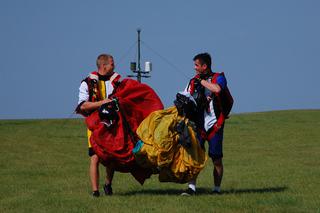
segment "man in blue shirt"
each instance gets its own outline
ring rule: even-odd
[[[213,172],[214,181],[213,192],[214,193],[220,194],[220,189],[223,173],[223,165],[222,160],[223,156],[222,147],[224,123],[224,116],[221,109],[221,105],[219,96],[221,91],[226,87],[226,80],[224,75],[219,75],[219,73],[213,73],[211,69],[211,56],[207,53],[202,53],[197,55],[193,58],[194,64],[194,68],[196,72],[196,76],[191,80],[186,89],[194,98],[196,100],[199,113],[198,116],[199,141],[203,144],[206,139],[209,144],[209,148],[208,153],[213,162],[214,167]],[[196,191],[196,179],[195,179],[189,183],[188,188],[182,195],[195,195]]]

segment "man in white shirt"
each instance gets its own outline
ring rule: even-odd
[[[90,73],[89,76],[82,81],[79,90],[79,97],[78,106],[76,110],[79,114],[86,116],[90,115],[93,111],[97,110],[100,106],[111,101],[112,100],[108,99],[113,92],[115,87],[121,76],[114,71],[115,66],[114,61],[112,56],[107,54],[102,54],[97,57],[96,63],[98,70]],[[92,148],[90,141],[91,131],[87,129],[88,137],[88,141],[90,161],[90,166],[89,170],[93,194],[91,194],[95,197],[100,197],[99,186],[99,158]],[[106,178],[104,187],[103,187],[106,195],[112,195],[112,188],[111,186],[114,173],[114,169],[106,167]]]

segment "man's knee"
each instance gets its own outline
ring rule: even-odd
[[[222,158],[212,158],[213,164],[215,167],[219,167],[219,168],[223,167]]]
[[[90,159],[91,160],[91,164],[92,163],[98,164],[99,162],[99,157],[95,154],[93,155],[92,155]]]

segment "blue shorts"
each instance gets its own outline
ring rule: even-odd
[[[222,128],[214,135],[214,137],[208,140],[209,146],[208,155],[214,160],[218,159],[223,158],[223,148],[222,144],[223,140],[223,135],[224,127],[220,127]],[[202,139],[200,140],[201,144],[204,144],[204,140]]]

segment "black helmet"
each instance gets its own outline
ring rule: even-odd
[[[114,124],[116,123],[116,122],[119,118],[118,112],[119,110],[118,104],[116,100],[116,99],[108,103],[106,103],[100,106],[99,111],[99,116],[101,121],[105,126],[109,128],[110,127]]]
[[[188,118],[194,121],[197,113],[197,107],[196,103],[190,95],[188,97],[186,94],[178,93],[176,95],[176,99],[174,102],[175,105],[178,111],[178,114],[182,116],[186,116]]]

